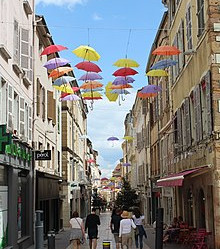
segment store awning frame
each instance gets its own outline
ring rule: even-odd
[[[205,166],[189,170],[187,170],[177,173],[175,173],[157,180],[157,186],[160,187],[169,187],[182,186],[184,181],[185,177],[194,173],[200,171],[204,169],[210,168],[210,165],[208,166],[209,165]]]

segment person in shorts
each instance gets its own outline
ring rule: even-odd
[[[112,215],[110,225],[111,230],[114,236],[115,241],[116,245],[116,249],[120,249],[119,233],[120,223],[121,219],[122,221],[121,213],[122,213],[121,209],[116,209],[114,214]]]
[[[85,231],[88,227],[88,229],[89,245],[90,249],[96,249],[97,245],[98,231],[98,225],[100,225],[100,219],[98,215],[96,215],[96,209],[94,208],[92,208],[92,213],[87,216],[85,224]]]

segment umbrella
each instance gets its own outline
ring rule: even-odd
[[[111,182],[107,185],[110,186],[114,186],[114,184],[115,183]]]
[[[138,74],[138,73],[137,71],[133,69],[128,67],[123,67],[125,68],[121,68],[117,70],[112,74],[115,76],[125,76]]]
[[[104,190],[110,189],[110,188],[106,186],[101,189],[105,189]]]
[[[158,94],[159,93],[144,93],[138,92],[137,97],[144,98],[156,97]]]
[[[106,140],[109,141],[118,141],[119,139],[118,138],[113,136],[114,137],[110,137]]]
[[[115,94],[111,93],[111,90],[113,90],[109,88],[112,86],[112,82],[108,82],[108,83],[105,88],[106,92],[105,93],[106,96],[110,102],[115,102],[117,100],[118,96],[118,94]]]
[[[86,60],[93,61],[98,61],[100,59],[100,55],[95,51],[95,49],[89,46],[83,45],[82,45],[78,47],[72,51],[75,55]]]
[[[150,69],[152,70],[153,69],[165,69],[165,68],[173,66],[177,64],[177,61],[169,59],[167,59],[159,61],[153,65]]]
[[[113,65],[119,67],[139,67],[139,64],[134,60],[126,58],[122,58],[124,59],[120,59],[116,61]]]
[[[51,45],[47,47],[46,47],[40,55],[47,55],[49,54],[58,52],[64,50],[68,49],[68,48],[61,45]]]
[[[108,180],[115,181],[116,179],[116,177],[112,177]]]
[[[95,161],[94,159],[88,159],[87,162],[92,163],[96,162]]]
[[[162,88],[160,86],[154,85],[148,85],[144,87],[139,91],[142,93],[159,93],[157,92],[162,91]]]
[[[87,72],[87,73],[80,77],[79,80],[85,80],[83,81],[94,80],[99,80],[103,79],[98,73],[92,72]]]
[[[58,86],[69,83],[70,82],[74,80],[75,80],[75,78],[70,76],[63,76],[61,77],[56,79],[53,83],[53,85],[57,85]]]
[[[69,63],[70,61],[66,59],[62,58],[54,58],[46,62],[43,66],[48,69],[54,69],[58,67],[63,66]]]
[[[167,55],[165,56],[172,55],[177,55],[181,53],[181,52],[177,47],[173,46],[172,46],[164,45],[166,46],[161,46],[156,49],[151,53],[154,55]]]
[[[135,81],[132,77],[128,76],[126,77],[120,76],[116,78],[115,79],[112,83],[114,85],[120,85],[129,83],[133,83]]]
[[[126,94],[130,94],[130,92],[124,89],[114,89],[110,92],[112,93],[123,94],[128,95]]]
[[[123,163],[123,166],[128,167],[126,166],[131,166],[131,164],[129,163]]]
[[[93,100],[99,100],[99,99],[102,99],[101,95],[100,97],[95,97],[95,96],[83,96],[83,98],[84,100],[92,100],[93,101]],[[90,106],[91,110],[93,110],[93,108],[92,105]],[[93,104],[93,103],[92,103]]]
[[[125,84],[121,85],[114,85],[109,88],[111,89],[121,89],[130,88],[134,88],[129,84]]]
[[[87,82],[81,85],[80,88],[83,89],[92,89],[99,88],[103,86],[103,84],[97,81],[87,81]]]
[[[122,138],[128,141],[132,141],[134,138],[131,136],[125,136]]]
[[[151,70],[145,75],[149,76],[156,77],[168,76],[168,74],[165,70],[159,69],[155,70]]]
[[[55,69],[50,73],[51,74],[47,77],[49,77],[57,78],[73,70],[73,68],[69,67],[60,67]]]
[[[76,68],[89,72],[95,72],[97,73],[102,71],[99,67],[99,66],[94,63],[93,63],[89,61],[84,61],[82,62],[81,62],[75,65]]]
[[[103,88],[100,87],[96,88],[90,89],[92,88],[84,89],[81,90],[82,93],[90,92],[93,91],[91,92],[103,91]]]
[[[67,93],[73,94],[74,92],[74,91],[70,86],[64,85],[59,86],[53,85],[52,85],[54,88],[62,92]]]
[[[76,96],[78,95],[72,94],[70,95],[68,95],[60,99],[62,101],[75,101],[80,100],[80,97]]]
[[[105,177],[100,179],[102,180],[100,181],[105,181],[109,180],[109,179]]]

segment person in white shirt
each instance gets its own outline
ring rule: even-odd
[[[119,237],[120,239],[121,237],[122,249],[124,248],[131,249],[132,245],[132,228],[135,229],[136,227],[136,226],[133,221],[133,220],[129,218],[129,212],[127,211],[123,211],[121,215],[122,219],[123,218],[120,222]]]
[[[85,238],[85,233],[84,228],[83,221],[79,216],[78,212],[76,210],[74,213],[73,211],[72,217],[69,222],[70,222],[71,231],[70,236],[70,242],[73,246],[73,249],[80,249],[80,242],[84,240]]]

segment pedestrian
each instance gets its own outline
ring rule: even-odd
[[[75,211],[74,213],[73,211],[72,218],[70,220],[71,231],[70,236],[70,242],[73,246],[73,249],[80,249],[80,243],[82,243],[84,241],[85,237],[85,232],[83,224],[83,220],[79,217],[79,215],[77,211]]]
[[[129,212],[127,211],[123,211],[121,215],[122,219],[120,222],[119,234],[119,238],[121,238],[122,249],[124,248],[131,249],[132,245],[132,229],[135,229],[136,227],[136,226],[133,221],[133,220],[129,218]]]
[[[116,245],[116,249],[120,249],[119,234],[120,222],[122,219],[121,214],[121,212],[122,214],[121,209],[117,208],[114,213],[115,214],[112,214],[110,225],[111,230],[114,236],[115,241]]]
[[[92,213],[87,216],[85,224],[85,231],[88,227],[88,229],[89,245],[90,249],[96,249],[97,245],[98,231],[98,225],[100,225],[100,219],[98,215],[96,215],[96,208],[92,208]]]
[[[132,217],[136,226],[135,235],[135,240],[136,248],[139,248],[139,242],[140,244],[140,249],[143,249],[143,237],[147,238],[147,235],[145,230],[143,226],[144,218],[145,218],[143,214],[142,216],[141,213],[139,209],[135,209],[133,213],[133,216]]]

